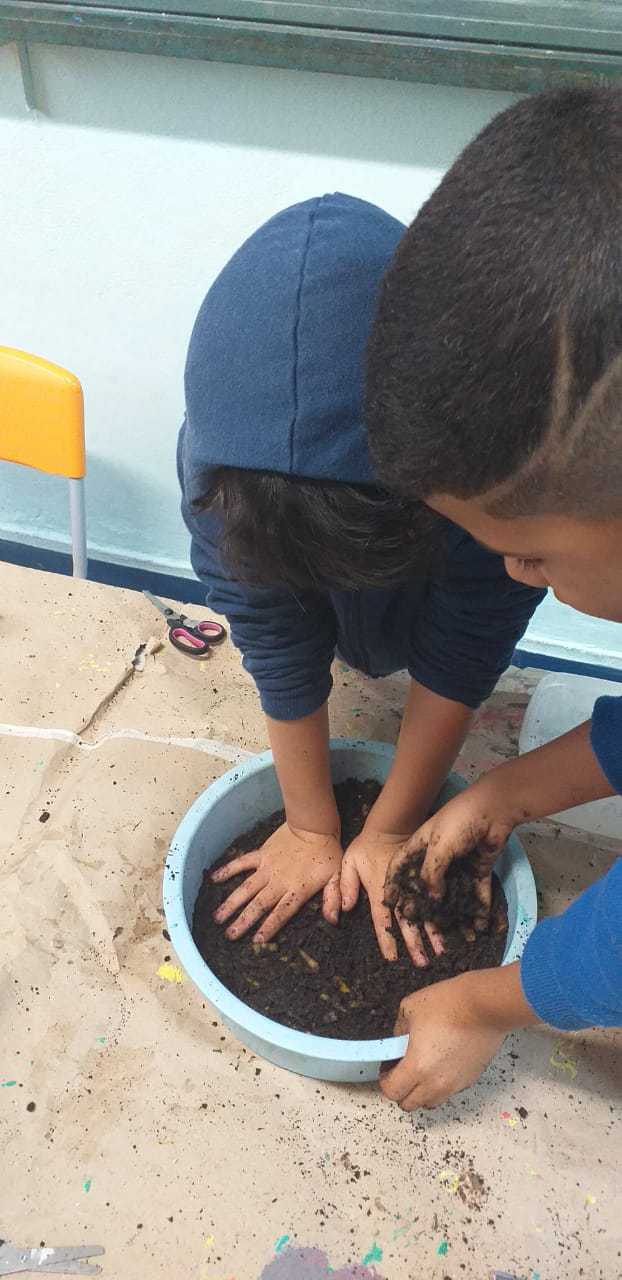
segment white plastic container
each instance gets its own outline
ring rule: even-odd
[[[213,864],[236,837],[283,804],[270,752],[263,753],[229,770],[198,797],[178,827],[169,850],[164,872],[163,899],[170,939],[186,972],[239,1040],[257,1054],[279,1066],[313,1078],[346,1083],[376,1080],[382,1061],[402,1058],[407,1046],[406,1036],[371,1040],[342,1040],[303,1033],[278,1023],[251,1009],[219,981],[198,952],[191,934],[192,915],[205,868]],[[518,959],[537,920],[537,896],[532,869],[518,838],[512,835],[495,866],[503,886],[508,906],[508,932],[503,964]],[[331,741],[332,772],[335,783],[353,777],[385,782],[395,749],[384,742],[343,740]],[[446,802],[467,784],[453,773],[441,793],[441,802]]]
[[[590,677],[559,673],[552,673],[541,680],[530,701],[519,736],[519,752],[523,754],[547,743],[570,730],[591,717],[595,700],[602,695],[622,696],[622,684]],[[622,837],[622,797],[615,796],[566,810],[552,816],[557,820],[593,834],[615,838]]]

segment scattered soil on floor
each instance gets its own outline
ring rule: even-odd
[[[233,843],[204,876],[195,907],[192,934],[202,956],[221,982],[252,1008],[289,1027],[334,1038],[365,1039],[391,1035],[401,999],[416,990],[466,970],[498,966],[503,954],[508,921],[505,900],[499,881],[494,878],[493,917],[503,913],[506,923],[503,931],[478,934],[473,942],[467,942],[458,927],[444,929],[446,953],[436,958],[428,945],[429,968],[414,968],[397,929],[398,961],[391,963],[384,961],[378,949],[366,895],[362,894],[353,912],[343,913],[337,927],[327,923],[321,915],[321,895],[317,895],[284,927],[273,942],[260,949],[251,942],[252,932],[237,941],[228,941],[223,928],[212,921],[215,910],[244,879],[242,874],[221,885],[211,881],[211,872],[231,859],[260,846],[285,819],[282,809],[259,823]],[[345,848],[360,831],[380,789],[376,782],[351,779],[335,786]]]

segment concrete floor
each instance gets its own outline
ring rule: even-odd
[[[496,1268],[530,1280],[622,1277],[619,1182],[622,1085],[622,1042],[618,1032],[559,1036],[546,1030],[512,1035],[477,1087],[434,1112],[408,1116],[382,1100],[374,1087],[327,1086],[285,1073],[253,1057],[226,1032],[189,980],[169,982],[157,974],[172,950],[162,933],[161,876],[165,851],[179,819],[197,794],[243,753],[267,746],[255,692],[229,643],[203,664],[186,661],[165,643],[137,674],[130,664],[138,645],[165,637],[160,619],[140,595],[2,565],[0,635],[4,662],[0,738],[4,798],[0,847],[3,918],[0,982],[0,1145],[9,1174],[1,1192],[0,1235],[21,1245],[103,1244],[105,1277],[121,1280],[163,1276],[184,1280],[316,1280],[326,1275],[391,1280],[480,1280]],[[522,831],[546,912],[558,910],[611,864],[615,849],[545,821]],[[373,683],[336,664],[332,733],[395,740],[405,689],[402,676]],[[479,716],[458,766],[468,779],[515,751],[521,716],[538,674],[509,672]]]

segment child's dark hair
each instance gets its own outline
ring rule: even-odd
[[[604,517],[622,513],[622,92],[588,87],[527,98],[494,119],[460,156],[406,233],[384,279],[368,352],[366,411],[372,453],[380,481],[401,494],[422,499],[440,493],[468,499],[483,493],[486,510],[499,516],[563,512]]]
[[[438,558],[443,546],[443,523],[421,504],[397,497],[377,488],[300,478],[278,473],[219,466],[209,473],[204,495],[192,504],[195,510],[217,509],[224,523],[220,551],[226,566],[241,580],[256,585],[283,585],[293,590],[381,588],[428,571],[432,560]]]

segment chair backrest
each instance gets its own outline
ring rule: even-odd
[[[18,463],[50,473],[77,479],[85,475],[84,409],[81,383],[72,373],[39,357],[15,349],[0,347],[0,459]]]

